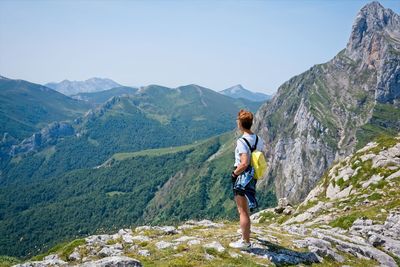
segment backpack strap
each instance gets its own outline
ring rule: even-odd
[[[252,148],[249,142],[246,138],[242,137],[243,140],[245,141],[251,152],[253,152],[256,148],[258,140],[258,136],[256,136],[256,142],[254,147]]]

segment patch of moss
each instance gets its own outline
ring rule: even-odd
[[[367,198],[372,201],[374,200],[378,200],[382,198],[382,195],[378,193],[374,192],[376,193],[374,193]]]

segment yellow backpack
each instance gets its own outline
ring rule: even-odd
[[[244,140],[249,148],[251,152],[251,165],[254,169],[254,178],[258,180],[258,179],[262,179],[264,174],[267,169],[267,163],[264,154],[260,151],[257,150],[258,137],[256,134],[256,141],[253,149],[250,145],[249,141],[245,138],[243,137]]]

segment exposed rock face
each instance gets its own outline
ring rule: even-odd
[[[330,61],[324,64],[314,66],[307,71],[291,79],[282,85],[272,100],[261,107],[256,115],[254,130],[262,136],[265,141],[267,149],[267,156],[270,166],[269,170],[264,181],[264,186],[273,182],[278,198],[286,197],[293,203],[297,203],[304,199],[310,191],[316,184],[324,172],[335,160],[341,159],[352,153],[357,142],[357,129],[369,122],[378,105],[389,104],[394,108],[398,108],[400,93],[400,16],[389,9],[385,9],[378,2],[373,2],[362,8],[356,18],[347,47]],[[400,127],[397,122],[396,127]]]
[[[24,139],[21,143],[17,145],[13,145],[9,154],[13,156],[20,153],[26,153],[32,151],[36,151],[41,148],[55,143],[58,138],[66,136],[73,135],[74,133],[74,129],[70,123],[66,122],[55,122],[50,124],[39,132],[35,133],[30,138]]]

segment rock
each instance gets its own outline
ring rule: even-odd
[[[311,213],[306,211],[306,212],[300,214],[295,217],[292,218],[286,221],[283,225],[287,225],[293,223],[299,223],[303,222],[312,218],[312,214]]]
[[[213,249],[214,249],[219,252],[221,253],[225,251],[225,249],[218,241],[214,241],[210,243],[208,243],[203,245],[204,248]]]
[[[149,237],[142,235],[136,235],[138,236],[133,236],[132,239],[134,241],[143,242],[147,242],[151,240]]]
[[[166,234],[172,234],[170,235],[177,234],[179,233],[175,227],[173,226],[155,226],[151,228],[154,230],[160,231]]]
[[[137,260],[129,257],[123,256],[111,256],[113,257],[108,257],[95,261],[91,262],[87,262],[79,266],[84,267],[110,267],[114,266],[119,267],[140,267],[143,265]]]
[[[200,240],[194,239],[196,240],[191,240],[187,242],[187,245],[191,246],[200,244],[201,243]]]
[[[135,228],[135,232],[141,232],[151,230],[151,227],[146,225],[147,226],[139,226]]]
[[[229,255],[233,258],[239,258],[243,256],[235,252],[231,252],[230,250]]]
[[[201,226],[209,228],[220,228],[224,226],[224,224],[222,223],[216,223],[206,219],[204,220],[198,221],[190,220],[185,223],[188,224],[192,224],[197,226]]]
[[[384,180],[384,177],[379,175],[373,174],[375,175],[372,175],[370,179],[362,183],[362,187],[365,188],[366,188],[371,184],[375,184],[382,180],[383,178]]]
[[[77,251],[75,251],[69,255],[68,258],[70,261],[77,261],[81,259],[81,256],[79,252]]]
[[[155,244],[155,245],[157,248],[158,249],[165,249],[173,246],[174,244],[170,242],[162,241],[160,241]]]
[[[396,171],[398,172],[393,173],[386,178],[386,180],[390,181],[390,180],[400,177],[400,170]]]
[[[289,233],[297,235],[305,236],[307,234],[308,230],[302,225],[287,225],[289,226],[284,226],[283,229]]]
[[[293,207],[289,206],[288,206],[283,210],[283,214],[288,215],[292,214],[294,211]]]
[[[175,242],[179,242],[177,243],[185,242],[191,240],[196,239],[196,237],[188,236],[181,236],[181,237],[174,240],[172,241]]]
[[[216,258],[214,256],[207,253],[205,253],[204,258],[207,260],[213,260]]]
[[[147,250],[138,250],[138,253],[139,255],[147,257],[150,256],[150,252]]]
[[[322,233],[318,231],[312,231],[317,237],[329,242],[336,244],[337,249],[343,252],[350,253],[355,256],[359,257],[365,257],[376,260],[381,264],[385,266],[393,267],[398,266],[393,258],[376,248],[365,245],[352,243],[350,240],[355,241],[349,238],[344,237],[345,240],[339,239]],[[344,241],[347,239],[349,241]]]
[[[264,213],[272,213],[274,212],[274,208],[267,208],[269,209],[265,209],[251,215],[250,216],[251,221],[255,223],[259,223],[261,218],[262,218]]]
[[[122,250],[122,246],[121,248],[113,246],[105,246],[107,247],[103,247],[98,253],[99,256],[103,257],[118,256],[122,255],[123,251]]]
[[[90,246],[97,245],[103,246],[106,245],[107,241],[114,239],[109,235],[93,235],[86,238],[85,237],[86,244]]]
[[[47,260],[39,261],[33,261],[15,265],[12,267],[39,267],[56,266],[68,266],[68,263],[62,260],[58,259],[45,259]]]

